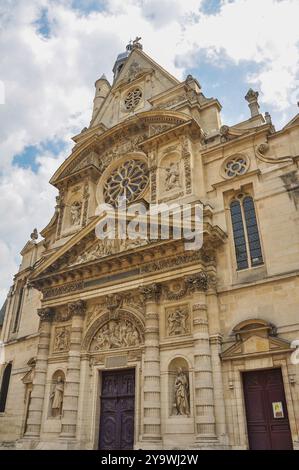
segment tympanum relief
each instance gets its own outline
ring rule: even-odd
[[[118,321],[114,320],[109,322],[105,324],[99,329],[91,343],[91,351],[94,352],[102,350],[106,350],[113,349],[131,347],[138,346],[141,341],[140,335],[137,329],[130,320],[122,319]]]

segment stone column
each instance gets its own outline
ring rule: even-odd
[[[203,441],[216,440],[214,400],[211,354],[209,339],[209,333],[205,290],[207,290],[208,278],[205,272],[201,272],[186,279],[189,291],[193,293],[193,326],[194,348],[194,364],[195,386],[195,404],[196,440],[200,442]]]
[[[215,401],[216,429],[217,435],[224,445],[228,443],[226,427],[226,419],[224,403],[223,404],[224,396],[224,392],[222,372],[222,366],[220,357],[222,341],[222,337],[220,328],[218,300],[216,290],[213,284],[210,284],[207,294],[207,299],[208,315],[210,339],[212,364],[213,368],[214,393]],[[214,277],[215,273],[211,275]]]
[[[144,401],[143,405],[144,411],[144,418],[143,441],[148,441],[151,446],[159,447],[161,444],[161,407],[160,374],[160,361],[159,338],[159,319],[157,303],[160,297],[161,287],[157,283],[152,285],[140,288],[145,302],[145,342],[144,365]]]
[[[64,393],[63,404],[61,437],[76,438],[78,405],[79,401],[80,377],[80,356],[82,336],[84,317],[86,309],[86,304],[82,299],[69,304],[68,308],[72,317],[72,322],[70,338],[70,346]]]
[[[33,383],[33,387],[31,395],[31,399],[28,413],[27,426],[25,437],[39,438],[41,430],[42,417],[44,404],[46,380],[51,330],[51,324],[54,314],[53,310],[49,308],[42,308],[37,311],[40,318],[39,339]]]

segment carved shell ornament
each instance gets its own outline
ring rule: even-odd
[[[125,198],[127,202],[132,202],[138,198],[145,189],[148,184],[148,168],[146,163],[140,160],[131,159],[131,160],[125,162],[112,172],[104,184],[104,198],[106,203],[115,205],[120,198]]]

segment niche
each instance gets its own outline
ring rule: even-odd
[[[63,371],[57,370],[52,377],[50,390],[49,405],[48,418],[61,419],[62,413],[64,395],[65,379],[65,375]]]
[[[183,358],[177,357],[170,362],[168,372],[168,382],[169,386],[168,389],[169,395],[169,416],[174,416],[178,418],[183,417],[189,417],[191,408],[190,403],[190,390],[189,369],[187,361]]]

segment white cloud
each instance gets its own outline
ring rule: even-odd
[[[89,123],[94,90],[93,83],[104,72],[111,79],[111,70],[117,54],[123,50],[127,41],[137,35],[141,35],[145,51],[177,77],[183,78],[186,66],[198,69],[200,78],[199,52],[204,51],[209,60],[218,65],[231,61],[236,64],[245,60],[259,65],[258,72],[248,69],[248,81],[254,82],[261,92],[261,101],[268,105],[276,106],[285,118],[290,114],[290,95],[293,101],[298,98],[294,92],[299,69],[298,50],[298,0],[234,0],[222,0],[218,13],[207,15],[200,11],[202,0],[107,0],[105,11],[93,11],[87,15],[82,11],[72,9],[72,0],[2,0],[0,4],[1,37],[0,42],[0,80],[5,86],[5,104],[0,104],[0,146],[1,162],[0,187],[1,191],[0,214],[1,219],[0,236],[0,254],[2,262],[0,268],[0,301],[18,262],[17,254],[24,244],[34,225],[40,229],[47,223],[53,211],[55,190],[48,185],[48,180],[58,165],[67,155],[41,154],[38,173],[15,167],[12,163],[13,157],[29,145],[36,145],[46,140],[56,139],[66,141],[71,146],[70,137]],[[46,12],[50,30],[48,39],[38,32],[37,20],[41,18],[42,12]],[[185,61],[176,61],[177,57],[183,57]]]

